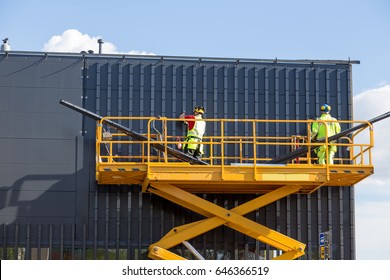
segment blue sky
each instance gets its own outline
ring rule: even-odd
[[[390,1],[382,0],[330,0],[326,1],[312,0],[279,1],[247,0],[209,0],[187,1],[172,0],[156,1],[149,0],[137,1],[127,0],[95,1],[1,0],[0,39],[8,37],[12,50],[21,51],[54,51],[77,52],[88,49],[97,50],[96,38],[104,39],[103,53],[151,53],[159,55],[246,58],[273,59],[303,59],[360,60],[360,64],[353,66],[354,119],[366,120],[390,110]],[[390,135],[387,131],[390,119],[374,126],[376,133],[374,153],[375,174],[356,186],[356,230],[358,259],[390,259],[390,245],[388,241],[390,234],[390,156],[388,141]]]

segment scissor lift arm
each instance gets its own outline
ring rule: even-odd
[[[285,186],[275,190],[229,210],[214,204],[193,194],[189,193],[169,184],[153,182],[148,185],[147,191],[162,197],[184,207],[200,214],[207,218],[200,221],[174,228],[165,236],[159,241],[149,247],[149,257],[156,259],[172,259],[172,253],[167,250],[183,242],[205,233],[220,226],[224,225],[240,232],[260,241],[283,251],[284,253],[274,259],[294,259],[304,255],[305,244],[302,243],[244,217],[244,215],[293,193],[299,191],[300,186]],[[174,258],[180,259],[182,257],[178,256]]]

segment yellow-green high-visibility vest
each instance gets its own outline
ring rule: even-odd
[[[341,131],[340,125],[337,121],[337,119],[333,118],[330,114],[326,113],[323,113],[317,120],[327,121],[328,120],[329,120],[333,122],[326,122],[326,126],[324,123],[318,122],[314,122],[312,126],[312,134],[315,135],[316,139],[321,139],[321,138],[333,136]]]

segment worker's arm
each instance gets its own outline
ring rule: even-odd
[[[180,119],[184,119],[183,120],[186,125],[188,125],[188,122],[185,120],[190,117],[186,115],[184,110],[183,112],[182,110],[182,112],[179,116]]]

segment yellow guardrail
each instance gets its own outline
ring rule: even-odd
[[[326,126],[327,122],[316,120],[263,120],[229,119],[204,119],[208,128],[209,134],[204,136],[200,144],[203,144],[205,153],[202,160],[211,165],[249,164],[254,165],[263,164],[275,157],[289,153],[302,146],[308,146],[308,152],[304,155],[297,157],[288,163],[293,164],[315,164],[317,159],[314,153],[310,152],[313,148],[323,145],[333,145],[338,147],[338,151],[334,159],[334,164],[365,165],[372,165],[372,151],[374,140],[373,129],[370,123],[364,128],[339,139],[335,142],[315,143],[310,140],[310,129],[313,122],[321,122]],[[178,145],[184,143],[186,128],[182,123],[183,119],[159,117],[106,117],[99,121],[96,130],[96,147],[97,165],[101,162],[116,163],[148,163],[152,162],[179,163],[180,160],[170,155],[165,151],[156,150],[151,144],[156,143],[179,150]],[[105,119],[117,122],[146,137],[148,141],[137,141],[124,134],[109,130],[112,128],[103,126]],[[301,135],[281,135],[282,126],[288,127],[297,126],[304,127],[306,132]],[[366,122],[360,121],[338,121],[342,129]],[[234,131],[234,135],[227,135],[230,131]],[[268,135],[261,135],[265,130]],[[275,130],[275,136],[270,132]],[[211,130],[214,135],[209,135]]]

